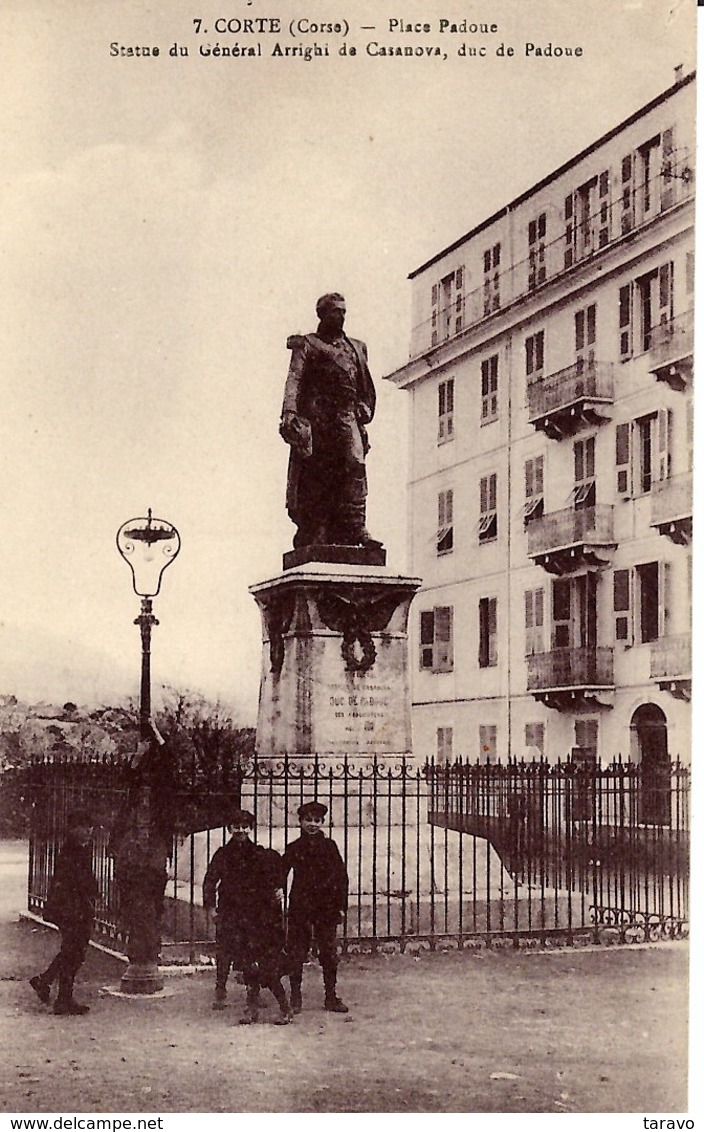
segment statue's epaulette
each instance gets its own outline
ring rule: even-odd
[[[289,336],[286,343],[287,348],[291,350],[303,348],[307,340],[307,335],[294,334]]]

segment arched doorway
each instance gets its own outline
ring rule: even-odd
[[[652,703],[646,703],[637,708],[632,717],[630,727],[634,741],[633,745],[641,770],[638,813],[638,822],[650,825],[670,825],[670,762],[668,753],[666,716],[660,707]]]

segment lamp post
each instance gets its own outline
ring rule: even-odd
[[[121,990],[131,994],[152,994],[162,989],[164,984],[158,968],[161,914],[166,883],[166,864],[171,848],[169,781],[172,769],[165,760],[162,740],[151,719],[151,630],[158,622],[153,614],[152,599],[159,593],[163,572],[180,551],[180,535],[172,524],[153,517],[149,508],[147,517],[130,520],[121,526],[116,537],[118,550],[131,568],[135,593],[141,598],[140,615],[134,620],[141,633],[140,741],[136,757],[132,763],[132,781],[127,800],[118,818],[111,837],[121,913],[127,932],[128,967],[121,981]]]
[[[178,555],[180,548],[180,537],[175,527],[163,520],[153,519],[150,507],[147,518],[133,519],[122,525],[117,533],[116,539],[119,552],[131,568],[135,593],[141,597],[141,613],[134,623],[140,626],[142,646],[140,697],[140,738],[147,740],[151,738],[151,681],[150,674],[151,652],[151,628],[159,623],[152,613],[152,598],[158,595],[164,570]]]

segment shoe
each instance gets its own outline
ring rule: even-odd
[[[302,995],[300,991],[291,990],[290,999],[292,1014],[300,1014],[302,1010]]]
[[[54,1005],[53,1010],[54,1014],[59,1015],[72,1015],[77,1016],[87,1014],[91,1008],[88,1006],[72,1000],[68,1002],[61,1002],[57,1001]]]
[[[258,989],[254,991],[248,988],[245,1008],[243,1014],[238,1022],[243,1025],[253,1024],[258,1021],[259,1003],[259,993]]]
[[[294,1013],[293,1009],[289,1007],[283,1008],[280,1008],[280,1013],[279,1017],[274,1024],[281,1026],[289,1024],[293,1021]]]
[[[336,996],[333,996],[325,999],[324,1011],[345,1014],[349,1012],[349,1009],[340,998]]]
[[[212,1010],[219,1011],[226,1009],[226,992],[225,988],[216,987],[212,1004]]]
[[[41,976],[37,975],[30,979],[29,983],[42,1003],[42,1004],[47,1005],[50,1000],[50,985],[42,980]]]

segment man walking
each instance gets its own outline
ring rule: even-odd
[[[76,1001],[73,996],[74,980],[85,959],[91,932],[95,903],[98,893],[92,865],[92,846],[93,824],[90,815],[81,809],[69,815],[65,842],[58,855],[44,910],[44,920],[57,925],[61,933],[61,948],[45,972],[30,978],[30,984],[43,1004],[49,1004],[52,984],[58,979],[58,995],[53,1008],[56,1015],[84,1015],[89,1011],[89,1007]]]

